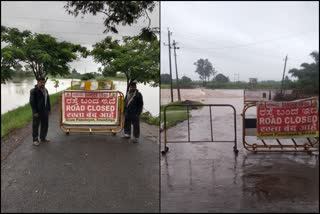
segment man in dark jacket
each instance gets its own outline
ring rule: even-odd
[[[41,77],[40,77],[37,84],[34,88],[30,90],[30,104],[32,109],[33,119],[32,129],[33,141],[33,145],[37,146],[41,145],[40,144],[38,137],[39,127],[40,124],[40,138],[41,142],[48,142],[50,141],[46,138],[48,130],[48,126],[49,116],[51,109],[50,100],[49,96],[48,91],[45,87],[45,82],[46,84],[45,78]]]
[[[124,134],[123,138],[130,138],[131,134],[131,123],[133,126],[133,137],[135,137],[131,140],[134,142],[138,142],[138,139],[140,135],[140,116],[142,112],[143,108],[143,98],[141,93],[137,90],[135,81],[129,84],[129,90],[125,98],[125,104],[124,111],[125,115],[124,128]]]

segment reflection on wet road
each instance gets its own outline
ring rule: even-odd
[[[242,145],[242,130],[241,116],[243,101],[239,91],[234,91],[234,98],[230,89],[227,94],[227,98],[223,98],[223,94],[219,97],[201,98],[203,103],[219,104],[229,104],[234,105],[237,111],[237,136],[239,152],[236,156],[233,152],[233,143],[216,142],[196,143],[168,143],[169,151],[166,156],[161,156],[161,212],[168,212],[319,212],[319,163],[318,154],[311,155],[303,153],[292,154],[280,153],[262,153],[254,154],[245,150]],[[233,140],[234,136],[232,110],[225,108],[213,108],[212,112],[213,120],[213,132],[214,140]],[[199,110],[193,110],[190,122],[190,134],[191,140],[210,140],[211,136],[210,130],[209,109],[206,107]],[[188,141],[186,121],[168,130],[168,140]]]

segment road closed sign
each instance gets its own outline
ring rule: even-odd
[[[118,91],[75,91],[67,90],[62,93],[62,124],[83,125],[117,125],[118,121]]]
[[[269,101],[262,101],[257,103],[257,137],[262,139],[265,138],[285,138],[308,137],[319,137],[319,102],[318,98],[310,98],[306,99],[292,101],[281,102]]]

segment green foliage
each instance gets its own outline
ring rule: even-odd
[[[178,101],[170,103],[167,105],[161,105],[160,107],[160,111],[164,111],[164,108],[169,105],[178,105],[191,104],[200,105],[203,103],[196,101],[184,100],[186,101]],[[187,110],[187,107],[183,106],[169,106],[171,107],[167,107],[167,111],[178,111]],[[193,107],[193,109],[194,109],[198,107]],[[188,109],[191,110],[191,107]]]
[[[36,79],[40,77],[47,77],[47,75],[57,76],[58,75],[64,76],[69,74],[69,69],[68,64],[77,58],[79,52],[83,57],[87,57],[88,52],[85,47],[66,42],[58,42],[57,39],[47,34],[39,34],[35,33],[33,34],[29,31],[24,31],[20,32],[17,28],[9,28],[2,26],[1,29],[1,42],[8,44],[1,49],[1,78],[3,83],[12,77],[13,68],[22,63],[26,64],[25,69],[32,71]]]
[[[294,68],[290,70],[289,69],[289,73],[294,77],[298,77],[298,81],[294,83],[293,84],[293,85],[296,89],[301,90],[305,93],[308,94],[319,94],[319,52],[313,51],[310,55],[314,60],[316,62],[312,63],[303,63],[300,65],[301,69]]]
[[[54,87],[57,88],[59,87],[59,80],[55,79],[51,80],[54,81]]]
[[[188,119],[188,115],[186,111],[167,111],[166,114],[166,127],[167,129],[174,126],[183,121]],[[163,112],[161,112],[161,122],[163,122]],[[189,114],[189,118],[191,118],[190,112]]]
[[[86,80],[95,79],[95,77],[94,73],[86,73],[82,75],[81,76],[81,80]]]
[[[75,68],[73,68],[71,73],[74,75],[79,74]]]
[[[155,6],[155,1],[68,1],[64,7],[68,13],[72,15],[78,16],[80,12],[83,16],[88,13],[95,15],[98,13],[102,13],[106,15],[104,19],[104,24],[105,28],[104,33],[110,32],[118,33],[117,26],[121,24],[122,25],[131,25],[138,22],[136,21],[141,17],[146,17],[149,21],[148,26],[143,28],[142,29],[139,35],[140,39],[148,41],[156,40],[157,38],[156,34],[159,30],[156,28],[150,28],[151,22],[148,12],[152,12]]]
[[[161,84],[170,84],[171,82],[170,74],[161,74],[160,76]]]
[[[153,125],[159,126],[160,120],[159,116],[157,117],[153,117],[150,112],[146,111],[148,112],[144,112],[142,113],[140,118],[141,120],[142,121],[148,124]]]
[[[214,76],[216,72],[215,69],[212,64],[208,59],[200,59],[196,62],[193,64],[197,66],[195,72],[199,74],[199,78],[204,81],[204,82],[209,81],[210,76]]]
[[[93,46],[94,48],[91,53],[93,56],[95,61],[100,63],[105,66],[103,74],[105,76],[114,76],[118,72],[122,73],[126,76],[127,82],[127,86],[134,81],[146,84],[147,83],[154,82],[156,87],[159,82],[159,66],[160,64],[159,59],[160,49],[159,40],[147,41],[141,40],[137,37],[124,37],[122,45],[118,40],[114,40],[109,36],[102,41],[97,43]]]
[[[185,106],[171,106],[166,108],[166,128],[169,128],[183,121],[188,119],[188,117],[191,118],[191,114],[190,113],[192,109],[198,109],[202,107],[189,107],[189,117],[188,114],[187,107]],[[193,104],[200,105],[203,103],[196,101],[192,101],[187,100],[183,101],[179,101],[170,103],[168,105],[174,105]],[[160,106],[161,116],[161,123],[165,122],[164,121],[164,109],[167,105],[162,105]]]
[[[225,83],[226,82],[230,82],[229,77],[227,77],[221,73],[217,74],[213,79],[213,82],[220,82]]]
[[[191,86],[192,81],[189,77],[185,76],[184,76],[179,80],[180,88],[192,88],[192,84]]]

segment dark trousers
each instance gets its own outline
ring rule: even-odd
[[[34,142],[36,140],[38,140],[39,126],[40,124],[40,140],[42,140],[46,139],[47,134],[48,130],[48,123],[49,119],[48,117],[48,113],[42,113],[37,117],[33,116],[32,133]]]
[[[130,135],[131,135],[131,123],[133,126],[133,135],[135,138],[139,138],[140,134],[140,120],[139,116],[137,117],[125,117],[124,126],[124,133]]]

